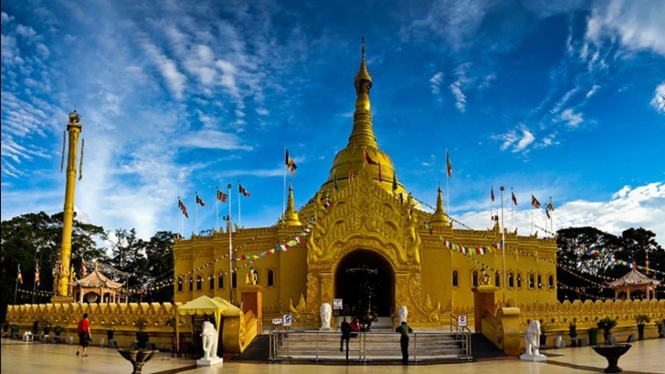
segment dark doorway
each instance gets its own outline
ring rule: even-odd
[[[348,315],[363,313],[370,307],[380,316],[389,316],[394,305],[395,285],[395,279],[393,269],[388,260],[378,253],[367,250],[356,250],[345,256],[340,262],[335,273],[335,298],[343,298],[343,314]]]

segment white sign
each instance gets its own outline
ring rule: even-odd
[[[460,327],[466,327],[467,325],[467,316],[465,315],[459,315],[457,319],[457,326]]]
[[[292,316],[288,314],[287,314],[283,316],[283,326],[285,326],[290,327],[292,323]]]
[[[333,309],[338,310],[344,309],[343,308],[343,299],[333,299]]]
[[[273,318],[272,321],[273,325],[281,325],[282,323],[282,318]]]

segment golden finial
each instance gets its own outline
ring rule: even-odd
[[[287,206],[284,215],[284,223],[288,226],[303,226],[299,219],[298,214],[295,208],[294,198],[293,193],[293,188],[291,184],[289,187],[289,192]]]
[[[430,225],[448,225],[448,218],[444,212],[443,204],[442,189],[439,183],[437,198],[437,202],[435,211],[430,221]]]
[[[71,123],[79,123],[80,119],[80,114],[76,111],[78,110],[74,109],[73,112],[69,113],[69,119]]]
[[[362,53],[362,61],[365,62],[365,39],[363,35],[362,40],[362,45],[361,49]]]

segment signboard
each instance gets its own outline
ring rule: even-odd
[[[341,299],[333,299],[333,309],[335,310],[339,310],[343,309],[343,299],[339,298]]]
[[[292,316],[289,314],[287,314],[283,316],[283,326],[288,327],[290,327],[292,323]]]
[[[457,318],[457,326],[460,327],[466,327],[467,325],[467,316],[465,315],[459,315]]]
[[[281,325],[282,323],[282,318],[273,318],[272,321],[273,325]]]

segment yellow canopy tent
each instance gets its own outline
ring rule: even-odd
[[[204,295],[179,307],[178,308],[176,314],[176,326],[177,346],[179,349],[179,322],[180,316],[191,315],[198,315],[213,314],[215,317],[216,328],[217,332],[216,341],[219,341],[219,333],[221,324],[221,316],[229,313],[236,315],[240,309],[229,302],[218,297],[212,298]]]

